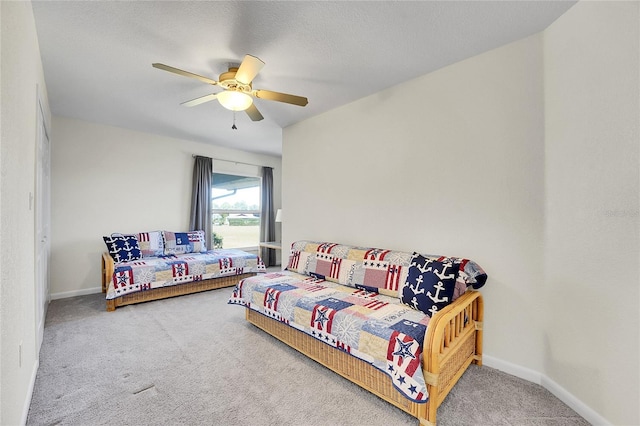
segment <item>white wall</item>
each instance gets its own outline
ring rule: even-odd
[[[490,281],[484,290],[486,307],[485,353],[540,371],[543,366],[539,351],[543,337],[540,320],[546,306],[538,294],[542,277],[544,134],[542,67],[542,35],[536,35],[453,65],[305,121],[285,129],[283,147],[283,208],[287,216],[282,228],[284,245],[298,239],[312,239],[467,257],[475,260],[489,273]]]
[[[35,288],[34,262],[35,218],[34,211],[29,201],[30,195],[35,193],[37,99],[39,94],[48,119],[49,110],[32,8],[30,2],[9,2],[1,1],[0,7],[1,34],[0,137],[0,306],[0,424],[7,425],[19,424],[25,421],[30,401],[31,392],[38,364],[36,349]],[[22,342],[22,360],[19,355],[19,347]]]
[[[638,413],[639,248],[638,27],[638,2],[579,2],[545,32],[480,55],[284,129],[283,156],[283,206],[287,216],[283,229],[283,244],[299,239],[313,239],[462,256],[474,259],[488,271],[489,280],[485,288],[485,354],[497,365],[546,386],[593,423],[640,424]]]
[[[101,236],[117,232],[129,232],[159,230],[187,230],[189,223],[193,161],[192,154],[274,167],[274,205],[279,208],[281,201],[281,158],[244,152],[191,141],[173,139],[64,117],[53,116],[52,187],[52,218],[51,291],[53,297],[62,297],[99,291],[101,285],[100,268],[101,253],[106,250]],[[258,167],[232,163],[215,161],[214,170],[239,174],[258,173]]]
[[[549,295],[550,314],[545,329],[545,372],[554,380],[614,424],[640,424],[638,404],[640,400],[639,299],[640,138],[639,33],[640,11],[639,2],[579,2],[544,32],[544,47],[546,141],[545,145],[546,195],[545,290]]]

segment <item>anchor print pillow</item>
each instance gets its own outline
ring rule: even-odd
[[[401,290],[401,302],[432,317],[436,313],[445,307],[453,301],[454,292],[456,284],[456,280],[459,270],[459,265],[452,262],[432,260],[414,252],[409,269],[407,278]]]
[[[141,259],[142,257],[137,238],[134,236],[118,236],[115,235],[111,236],[103,236],[103,239],[107,247],[109,253],[116,263],[126,262]]]

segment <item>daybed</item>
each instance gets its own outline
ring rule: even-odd
[[[245,306],[248,321],[325,366],[419,419],[421,425],[435,425],[437,408],[471,362],[481,365],[483,303],[480,293],[472,290],[483,286],[488,276],[475,262],[464,259],[309,241],[294,242],[287,270],[244,279],[236,285],[229,303]]]
[[[242,279],[254,276],[258,272],[265,272],[265,267],[259,256],[235,249],[221,249],[206,251],[203,231],[180,233],[164,231],[155,231],[127,235],[113,234],[108,237],[103,237],[109,252],[102,255],[102,290],[106,295],[106,310],[112,311],[121,306],[236,285]]]

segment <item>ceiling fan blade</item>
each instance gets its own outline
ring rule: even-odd
[[[246,84],[250,84],[258,73],[262,68],[266,64],[258,58],[251,55],[246,55],[239,67],[236,73],[235,78],[238,82]]]
[[[200,104],[214,100],[219,95],[216,93],[212,94],[211,94],[196,98],[189,101],[186,101],[180,104],[180,105],[184,106],[189,107],[195,106]]]
[[[256,107],[255,104],[252,103],[250,107],[245,110],[245,111],[252,121],[258,121],[263,120],[264,117],[262,115]]]
[[[308,100],[306,97],[302,97],[293,95],[270,91],[268,90],[255,90],[254,95],[259,98],[269,100],[288,103],[300,106],[305,106],[308,104]]]
[[[167,71],[184,76],[197,79],[203,82],[214,85],[218,85],[218,82],[209,78],[196,74],[189,72],[173,67],[164,64],[158,63],[153,63],[152,66],[159,69]]]

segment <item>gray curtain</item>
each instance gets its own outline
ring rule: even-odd
[[[190,230],[203,230],[205,234],[206,244],[207,250],[211,249],[212,233],[212,209],[211,205],[212,187],[213,159],[206,157],[196,156],[194,164],[190,224]]]
[[[261,200],[261,241],[266,242],[271,242],[275,240],[275,216],[273,202],[273,169],[269,167],[262,167]],[[276,265],[275,249],[263,248],[261,255],[266,267]]]

